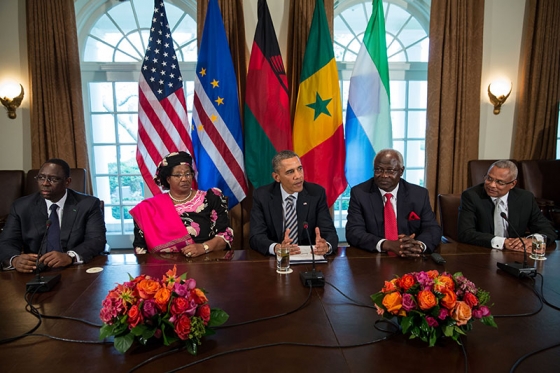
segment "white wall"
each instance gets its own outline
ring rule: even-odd
[[[25,1],[13,0],[1,0],[0,5],[0,44],[2,48],[0,55],[0,86],[8,81],[22,84],[26,92],[21,107],[16,111],[17,118],[9,120],[5,108],[0,104],[0,170],[21,169],[27,170],[31,168],[30,122],[29,113],[30,98],[29,93],[27,55],[25,12]]]
[[[485,7],[483,61],[481,84],[481,105],[479,143],[479,159],[497,159],[510,158],[513,133],[513,126],[514,110],[517,93],[518,68],[520,56],[521,36],[525,5],[525,0],[486,0]],[[487,90],[488,84],[497,79],[509,79],[512,83],[512,90],[511,94],[501,109],[500,114],[493,114],[493,106],[489,101]]]
[[[484,32],[484,52],[482,73],[479,157],[489,159],[510,157],[513,122],[513,113],[517,90],[517,74],[525,0],[486,0]],[[25,1],[15,0],[1,0],[0,5],[0,44],[2,48],[0,55],[0,84],[7,79],[21,82],[26,90],[26,96],[15,120],[8,119],[4,109],[0,107],[0,169],[31,169],[31,160],[28,75],[25,15]],[[288,33],[289,0],[270,0],[268,4],[278,38],[281,51],[285,62],[287,55],[286,49]],[[486,91],[488,84],[497,77],[506,77],[513,82],[513,90],[500,115],[494,115]],[[244,0],[244,12],[247,49],[250,53],[257,20],[257,0]]]

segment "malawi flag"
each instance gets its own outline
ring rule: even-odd
[[[385,148],[392,148],[392,129],[390,111],[389,74],[386,41],[386,36],[382,0],[374,0],[370,19],[364,37],[353,71],[350,83],[346,123],[346,177],[350,186],[354,186],[373,177],[373,161],[376,153]]]
[[[273,182],[271,160],[277,152],[285,149],[292,150],[293,148],[289,105],[288,86],[287,79],[275,32],[266,0],[258,0],[258,21],[251,53],[247,78],[245,108],[245,165],[248,178],[255,188]]]
[[[323,0],[317,0],[311,25],[310,32],[304,57],[294,120],[294,151],[300,156],[305,173],[305,180],[319,184],[326,189],[328,206],[332,206],[337,198],[345,189],[347,184],[344,173],[345,153],[341,103],[337,67],[334,57],[333,46],[324,9]]]

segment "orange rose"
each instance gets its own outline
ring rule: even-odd
[[[164,287],[161,287],[154,296],[155,302],[159,309],[163,312],[167,310],[168,303],[171,296],[171,290],[168,289]]]
[[[447,288],[443,288],[441,292],[444,296],[441,300],[441,304],[446,308],[450,310],[454,308],[456,304],[457,300],[457,296],[456,296],[455,292]]]
[[[198,288],[196,288],[192,290],[191,295],[194,301],[198,304],[202,304],[207,302],[208,301],[207,298],[202,290]]]
[[[478,300],[476,296],[473,294],[469,292],[466,292],[463,299],[471,308],[477,305],[478,304]]]
[[[418,303],[421,309],[423,310],[427,310],[433,307],[437,304],[437,300],[434,294],[429,290],[423,290],[418,293],[417,297]]]
[[[446,275],[442,275],[436,278],[436,283],[434,287],[436,291],[441,292],[442,289],[445,288],[449,289],[453,291],[455,290],[455,284],[453,280],[450,276]]]
[[[402,288],[405,292],[406,291],[412,287],[415,283],[415,280],[413,276],[409,274],[405,274],[407,275],[403,275],[399,280],[398,278],[398,286]]]
[[[209,305],[207,304],[203,304],[205,305],[200,306],[197,311],[197,316],[199,316],[202,318],[204,325],[207,325],[210,319],[211,315],[211,310]]]
[[[402,307],[402,296],[397,292],[393,292],[386,295],[385,296],[382,301],[383,307],[384,305],[387,310],[387,312],[394,314],[398,314],[400,310]]]
[[[158,281],[155,281],[148,278],[146,278],[139,282],[137,286],[137,289],[140,297],[144,299],[150,299],[154,297],[154,296],[160,288],[161,287]]]
[[[439,272],[436,270],[429,270],[431,271],[427,271],[426,274],[427,274],[429,278],[434,279],[438,277],[439,276]]]
[[[472,311],[468,304],[462,301],[457,301],[456,304],[455,308],[451,311],[451,317],[457,322],[457,326],[467,325],[468,320],[470,320],[472,316]]]
[[[395,291],[396,291],[396,283],[397,279],[394,279],[390,281],[385,281],[385,284],[382,290],[380,290],[384,293],[389,293]]]

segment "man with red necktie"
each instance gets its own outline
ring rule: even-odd
[[[429,201],[428,191],[424,188],[407,182],[401,178],[404,171],[403,157],[397,150],[385,149],[378,152],[374,160],[374,177],[352,188],[348,212],[346,230],[346,239],[351,246],[374,252],[385,252],[392,253],[401,257],[418,257],[423,252],[432,252],[441,240],[441,228],[437,222]]]

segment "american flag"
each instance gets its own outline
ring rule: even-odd
[[[208,7],[196,68],[195,91],[193,106],[193,121],[192,138],[198,170],[198,186],[203,190],[218,187],[228,198],[228,203],[230,208],[242,201],[245,197],[247,192],[247,183],[245,175],[243,149],[243,143],[236,77],[224,27],[217,0],[210,0]]]
[[[193,155],[192,141],[190,137],[185,97],[183,87],[183,83],[165,10],[163,0],[155,0],[153,17],[149,40],[140,75],[139,84],[138,140],[136,158],[141,173],[153,196],[162,192],[153,179],[157,166],[164,156],[175,151],[186,151]]]

